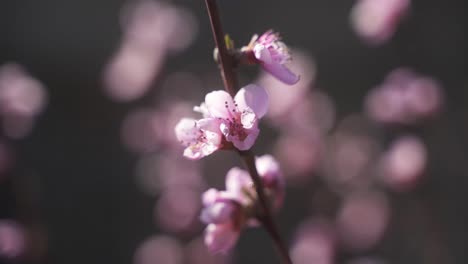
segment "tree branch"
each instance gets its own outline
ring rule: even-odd
[[[237,91],[237,80],[236,75],[234,72],[234,64],[233,57],[229,53],[227,49],[221,24],[218,7],[216,1],[217,0],[205,0],[205,1],[209,16],[213,35],[214,36],[215,44],[218,50],[219,58],[218,56],[224,86],[228,93],[233,97]]]
[[[276,248],[283,260],[284,264],[292,264],[292,262],[287,249],[279,233],[275,223],[272,217],[271,211],[264,192],[262,183],[256,168],[254,154],[250,151],[239,151],[239,153],[243,159],[246,166],[254,183],[256,192],[259,199],[261,210],[259,220],[272,238]],[[205,0],[210,20],[212,31],[218,51],[218,62],[220,66],[221,73],[226,91],[233,97],[237,91],[237,77],[234,70],[234,59],[227,49],[224,38],[224,34],[222,30],[219,12],[217,5],[216,0]]]

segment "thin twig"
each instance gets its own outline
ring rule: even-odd
[[[250,151],[239,151],[239,153],[243,159],[254,183],[256,192],[259,199],[260,205],[262,211],[259,217],[259,220],[270,235],[275,245],[285,264],[292,264],[292,262],[287,249],[279,233],[275,223],[272,217],[271,211],[264,192],[262,183],[256,168],[254,154]],[[237,77],[234,68],[234,57],[228,52],[224,38],[224,34],[222,30],[219,12],[217,5],[216,0],[205,0],[206,5],[210,19],[212,31],[218,51],[218,61],[220,65],[221,73],[226,91],[234,97],[234,96],[237,91]]]
[[[237,80],[236,75],[233,67],[234,65],[232,56],[229,53],[227,49],[221,24],[218,7],[216,1],[217,0],[205,0],[205,1],[209,16],[213,35],[214,36],[215,44],[218,49],[219,58],[219,64],[221,68],[221,73],[225,88],[229,94],[233,97],[237,91]]]
[[[258,174],[255,164],[255,159],[253,154],[249,151],[239,151],[240,154],[245,164],[254,183],[255,190],[256,190],[262,211],[258,219],[263,225],[273,240],[276,247],[278,251],[281,255],[283,259],[284,263],[292,264],[292,262],[287,249],[283,240],[273,219],[270,206],[266,198],[263,188],[262,182]]]

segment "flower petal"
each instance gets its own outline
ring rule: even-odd
[[[253,49],[254,55],[256,58],[257,59],[264,63],[271,63],[273,62],[273,58],[272,58],[269,50],[268,49],[268,48],[261,44],[256,44]]]
[[[230,201],[220,201],[208,206],[203,209],[200,216],[200,220],[206,224],[212,224],[210,223],[220,224],[232,222],[232,218],[236,209],[235,205]]]
[[[271,64],[264,63],[262,65],[264,69],[265,70],[274,76],[274,77],[283,82],[290,85],[296,84],[300,79],[299,75],[297,75],[293,73],[285,66],[279,63],[269,63]]]
[[[210,188],[209,190],[205,191],[202,195],[202,202],[204,206],[208,206],[215,203],[219,196],[219,194],[220,192],[214,188]]]
[[[230,138],[231,141],[236,148],[240,150],[247,150],[251,148],[254,144],[259,134],[259,130],[256,124],[250,129],[246,130],[247,136],[242,140],[239,139],[234,137]]]
[[[175,127],[175,133],[177,138],[184,146],[188,146],[194,142],[196,142],[200,134],[199,128],[197,126],[197,122],[195,119],[187,118],[182,118],[177,124]]]
[[[241,115],[241,123],[243,127],[244,128],[249,129],[253,127],[257,122],[257,118],[255,114],[252,110],[248,109],[246,110],[244,110]]]
[[[245,204],[247,201],[243,189],[251,187],[252,181],[247,171],[241,169],[236,167],[234,167],[227,172],[226,179],[226,189],[229,194],[233,196],[233,198],[242,204]]]
[[[234,99],[234,100],[238,107],[239,111],[243,112],[245,110],[252,110],[258,118],[263,117],[266,113],[268,109],[268,95],[265,89],[257,85],[253,84],[249,84],[238,91]]]
[[[209,224],[205,230],[205,237],[204,241],[209,250],[212,254],[219,253],[225,253],[232,248],[233,248],[238,239],[239,235],[239,231],[235,230],[231,224]]]
[[[219,90],[208,93],[205,97],[205,103],[206,107],[211,115],[212,116],[218,118],[231,118],[231,112],[235,107],[232,97],[225,91]]]
[[[257,157],[255,161],[256,167],[260,177],[265,181],[269,183],[270,182],[276,182],[281,179],[282,179],[281,174],[282,176],[281,171],[278,163],[274,157],[270,155],[264,155],[260,157]]]
[[[199,105],[201,106],[195,106],[193,109],[193,111],[197,112],[202,114],[203,118],[207,118],[211,116],[205,103],[203,102]]]

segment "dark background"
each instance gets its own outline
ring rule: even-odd
[[[16,152],[16,166],[10,173],[13,179],[2,183],[0,187],[0,216],[18,219],[25,223],[38,224],[47,234],[47,255],[34,263],[131,263],[135,248],[147,236],[158,231],[152,221],[154,199],[144,195],[136,188],[133,173],[136,157],[124,149],[120,140],[120,127],[125,113],[146,99],[128,103],[115,103],[104,95],[101,88],[102,70],[117,47],[122,33],[119,24],[119,10],[125,1],[19,0],[1,0],[0,5],[0,64],[14,61],[24,66],[30,74],[45,84],[49,94],[49,105],[37,122],[32,134],[26,139],[12,142]],[[468,259],[468,207],[466,202],[468,183],[468,124],[467,31],[467,6],[465,0],[414,0],[411,15],[401,26],[391,41],[379,47],[369,48],[358,39],[349,24],[349,11],[354,1],[270,1],[253,1],[220,1],[225,30],[235,39],[246,42],[252,34],[272,27],[283,33],[289,44],[304,49],[314,56],[318,69],[317,85],[330,94],[337,104],[338,116],[361,110],[363,98],[367,90],[381,81],[389,71],[399,66],[409,66],[424,74],[437,78],[444,86],[446,105],[441,118],[417,131],[427,141],[430,154],[429,173],[423,184],[414,193],[392,197],[398,214],[412,214],[410,199],[415,198],[429,207],[424,216],[436,222],[437,228],[428,230],[398,229],[391,233],[379,251],[393,263],[428,263],[413,250],[423,245],[408,245],[399,242],[419,232],[435,233],[443,242],[445,256],[430,263],[466,263]],[[170,72],[181,68],[190,69],[215,67],[211,60],[213,42],[203,1],[171,1],[193,11],[199,22],[199,34],[193,45],[183,53],[168,60],[164,72]],[[260,245],[258,256],[248,249],[265,238],[255,232],[240,240],[238,263],[271,263],[274,256],[268,255],[269,245]],[[285,232],[290,232],[301,214],[300,197],[291,194],[280,220]],[[14,181],[27,182],[28,189],[20,195],[15,192]]]

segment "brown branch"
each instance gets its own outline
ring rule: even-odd
[[[221,73],[226,91],[234,97],[234,96],[237,91],[237,77],[234,70],[235,62],[234,58],[227,49],[224,38],[224,34],[222,30],[219,12],[216,0],[205,0],[206,5],[210,20],[212,31],[218,51],[218,62],[220,66]],[[254,154],[250,151],[239,151],[239,153],[243,159],[254,183],[261,209],[259,220],[270,235],[275,245],[285,264],[292,264],[292,262],[287,249],[279,233],[275,223],[272,217],[271,211],[264,192],[262,183],[256,168]]]
[[[237,90],[237,80],[236,75],[234,71],[234,62],[233,58],[229,53],[227,49],[221,24],[218,7],[216,1],[217,0],[205,0],[205,1],[209,16],[213,35],[214,36],[215,44],[218,50],[218,61],[221,69],[221,73],[225,89],[233,98]]]
[[[283,259],[284,263],[292,264],[291,258],[290,258],[288,250],[283,240],[273,219],[270,206],[264,192],[263,185],[255,165],[255,159],[253,154],[249,151],[239,151],[239,153],[243,159],[245,164],[254,183],[254,186],[257,193],[260,204],[261,210],[258,220],[259,220],[272,238],[277,249]]]

